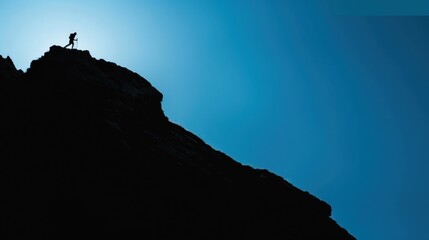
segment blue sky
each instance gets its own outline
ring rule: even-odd
[[[165,0],[59,1],[14,1],[0,1],[1,22],[0,55],[11,56],[18,68],[27,69],[32,59],[37,59],[53,45],[67,45],[69,32],[78,32],[79,48],[90,50],[93,56],[117,63],[142,75],[164,94],[163,108],[170,119],[195,133],[215,148],[224,152],[240,162],[259,168],[265,168],[283,177],[301,189],[306,190],[329,203],[333,208],[333,218],[359,239],[375,240],[384,239],[429,239],[429,160],[429,16],[429,5],[423,1],[371,1],[333,0],[265,0],[169,1]]]

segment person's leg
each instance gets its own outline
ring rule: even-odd
[[[74,42],[73,40],[70,40],[68,45],[65,46],[65,48],[71,45],[72,45],[72,49],[73,48]]]
[[[74,42],[70,45],[72,46],[71,49],[75,48],[74,47]]]

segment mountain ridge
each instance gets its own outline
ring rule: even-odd
[[[2,220],[2,233],[12,236],[50,238],[63,234],[65,238],[87,234],[98,237],[127,236],[138,236],[153,239],[178,238],[201,238],[212,239],[222,237],[278,239],[282,238],[305,239],[355,239],[331,218],[331,206],[308,193],[297,188],[280,177],[266,170],[255,169],[238,163],[223,153],[212,148],[197,136],[168,120],[161,107],[163,95],[140,75],[110,62],[93,58],[88,51],[72,50],[53,45],[41,58],[33,61],[27,72],[17,71],[9,57],[0,59],[0,78],[2,115],[1,128],[3,138],[1,187],[2,191],[2,210],[6,216]]]

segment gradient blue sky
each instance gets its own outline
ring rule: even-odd
[[[79,48],[90,50],[93,56],[115,62],[142,75],[164,94],[163,108],[170,119],[198,135],[215,148],[221,150],[240,162],[259,168],[266,168],[331,204],[334,219],[358,239],[375,240],[429,239],[429,16],[429,4],[425,1],[375,0],[371,1],[333,0],[260,0],[206,0],[174,0],[48,1],[13,0],[0,2],[0,55],[10,55],[19,69],[27,69],[32,59],[37,59],[53,45],[67,45],[69,32],[78,32]]]

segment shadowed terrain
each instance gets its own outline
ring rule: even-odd
[[[355,239],[330,218],[332,210],[328,204],[301,190],[266,170],[260,170],[242,165],[221,152],[213,149],[196,136],[168,120],[161,108],[162,94],[146,80],[137,74],[115,64],[92,58],[88,51],[70,50],[54,46],[43,57],[32,62],[31,67],[25,73],[16,70],[10,58],[0,58],[1,116],[0,120],[2,136],[0,190],[1,233],[8,238],[33,239],[73,239],[85,237],[137,239]]]

